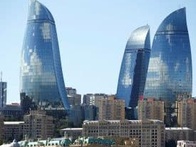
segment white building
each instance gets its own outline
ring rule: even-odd
[[[180,140],[178,141],[177,142],[177,147],[196,147],[196,141]]]

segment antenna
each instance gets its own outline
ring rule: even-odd
[[[0,80],[2,83],[2,70],[0,73]]]

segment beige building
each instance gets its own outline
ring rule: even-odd
[[[192,128],[190,129],[196,130],[196,100],[194,99],[182,99],[184,100],[176,101],[177,113],[177,121],[179,126],[181,127],[185,127]]]
[[[139,146],[146,147],[164,147],[165,145],[165,126],[163,122],[158,120],[109,120],[101,120],[99,121],[84,121],[83,124],[83,136],[88,137],[96,137],[101,136],[106,137],[126,137],[134,139],[139,140]]]
[[[158,100],[151,98],[147,98],[149,99],[139,100],[138,103],[138,118],[139,120],[148,119],[155,119],[159,120],[164,121],[164,102],[160,100]]]
[[[24,116],[24,120],[23,135],[26,136],[31,139],[45,139],[53,137],[54,130],[53,117],[51,116],[46,115],[45,111],[41,111],[37,110],[39,111],[30,111],[30,114]]]
[[[99,98],[98,104],[99,112],[98,116],[99,118],[97,119],[102,120],[124,120],[125,118],[125,101],[123,100],[117,99],[112,95],[113,96],[108,96],[108,98],[100,99]]]
[[[4,121],[4,141],[13,141],[14,139],[19,140],[21,140],[23,136],[23,129],[24,121]]]

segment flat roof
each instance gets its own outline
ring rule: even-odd
[[[193,130],[187,127],[166,127],[165,130]]]
[[[4,121],[4,125],[15,125],[24,124],[24,121]]]
[[[65,128],[60,130],[65,131],[72,131],[70,130],[78,131],[82,131],[84,129],[82,128]]]
[[[130,120],[124,119],[126,120],[92,120],[94,121],[84,120],[83,124],[84,123],[85,124],[94,123],[98,123],[105,122],[114,123],[127,122],[135,124],[152,122],[155,124],[159,123],[163,123],[163,121],[154,119],[139,120]]]

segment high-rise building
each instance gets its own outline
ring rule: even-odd
[[[185,96],[190,97],[192,92],[192,64],[190,44],[186,21],[186,15],[185,8],[182,8],[175,11],[165,18],[158,28],[154,37],[151,54],[148,70],[145,88],[144,97],[151,97],[164,100],[171,102],[175,102],[176,98]]]
[[[151,98],[152,99],[147,99],[139,100],[138,103],[138,119],[142,120],[147,119],[155,119],[160,120],[164,122],[164,101],[158,100]]]
[[[69,101],[70,105],[74,106],[75,105],[80,105],[81,103],[81,95],[79,94],[77,94],[77,90],[71,87],[66,87],[67,97]]]
[[[116,96],[117,98],[125,100],[125,103],[126,107],[131,107],[133,108],[137,106],[138,100],[141,96],[142,99],[143,95],[144,89],[149,60],[150,56],[150,39],[149,26],[147,25],[139,28],[133,31],[126,45],[126,46],[121,66],[118,82],[118,84]]]
[[[4,82],[0,81],[0,108],[2,108],[6,106],[7,98],[7,82]]]
[[[111,96],[107,96],[109,97],[105,99],[99,99],[98,105],[99,111],[98,119],[101,120],[124,120],[125,118],[125,101],[120,99],[116,99],[112,94]]]
[[[21,58],[20,81],[21,79],[20,91],[28,96],[34,100],[32,101],[39,105],[39,106],[52,108],[63,107],[66,109],[70,108],[65,88],[63,76],[61,65],[59,48],[56,29],[54,20],[52,15],[48,9],[43,5],[36,0],[31,0],[29,8],[29,12],[27,26],[22,49]]]
[[[98,107],[98,103],[99,99],[104,99],[108,97],[108,95],[103,93],[96,93],[94,94],[85,94],[83,97],[83,104],[90,105],[94,105]]]
[[[180,127],[186,127],[190,128],[194,130],[196,130],[196,100],[194,99],[184,99],[182,100],[176,101],[177,118],[177,122]]]

